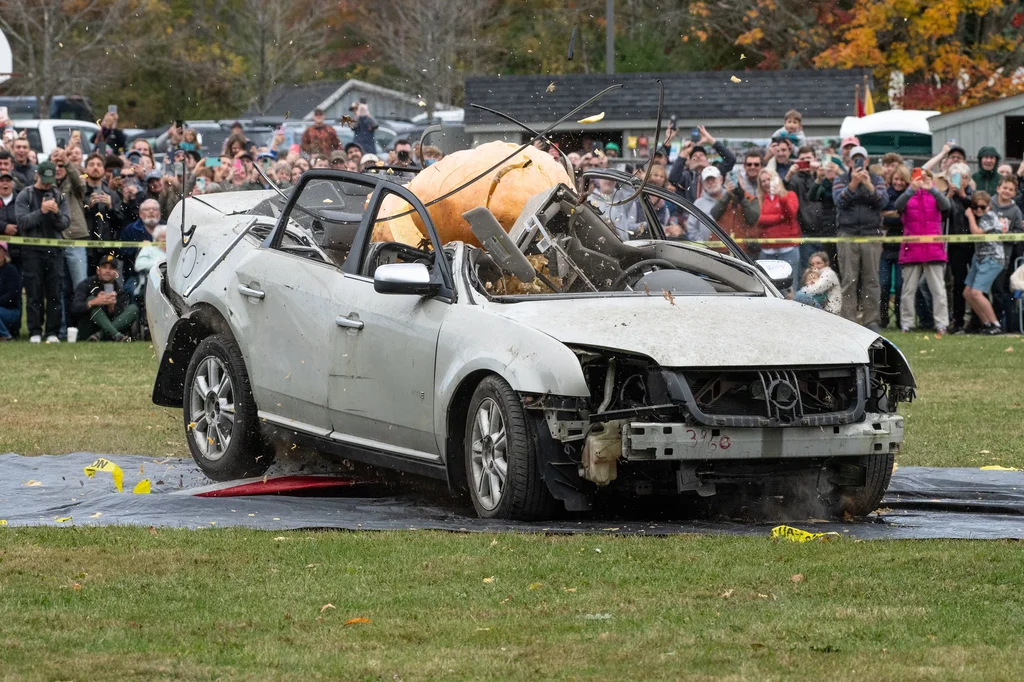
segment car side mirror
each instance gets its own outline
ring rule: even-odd
[[[780,260],[757,260],[756,263],[778,289],[782,290],[791,288],[793,284],[794,273],[791,264],[786,261]]]
[[[377,293],[428,296],[436,295],[440,290],[441,286],[439,282],[432,281],[431,272],[424,263],[392,263],[378,266],[374,273],[374,288]]]

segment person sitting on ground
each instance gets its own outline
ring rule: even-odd
[[[21,320],[22,286],[22,280],[20,272],[10,261],[8,243],[0,241],[0,341],[10,340],[14,334],[18,332]]]
[[[806,137],[802,127],[802,114],[794,108],[786,112],[784,120],[784,126],[775,131],[771,137],[775,138],[788,137],[794,146],[799,147],[806,145]]]
[[[795,301],[823,309],[827,312],[838,315],[842,312],[842,294],[841,283],[837,274],[830,266],[829,256],[824,252],[815,252],[809,259],[809,270],[817,273],[817,277],[805,280],[801,289],[796,292],[794,296]],[[825,297],[823,301],[818,297],[822,295]]]
[[[125,334],[137,318],[139,309],[135,303],[126,304],[126,298],[119,295],[123,292],[117,281],[116,259],[113,254],[106,254],[100,260],[96,268],[96,274],[80,283],[76,288],[71,311],[77,320],[79,333],[90,341],[111,340],[119,342],[130,341],[130,337]]]
[[[1001,334],[1002,330],[990,302],[986,296],[990,294],[993,282],[1003,269],[1005,256],[1002,243],[997,242],[980,242],[975,245],[975,252],[964,284],[963,297],[983,325],[981,334],[992,335]],[[983,191],[977,191],[972,196],[969,209],[966,214],[971,234],[995,234],[1004,232],[1005,228],[993,208],[990,195]]]

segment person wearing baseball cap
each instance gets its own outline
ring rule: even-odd
[[[882,236],[882,211],[889,199],[885,179],[869,171],[867,151],[860,145],[849,146],[849,169],[834,180],[832,193],[837,212],[837,232],[840,237]],[[882,243],[856,243],[840,241],[837,246],[840,270],[842,274],[842,316],[852,321],[857,321],[858,289],[863,324],[873,332],[880,333],[880,300],[879,267],[882,249]],[[843,141],[843,149],[846,154],[849,138]]]
[[[302,133],[300,148],[309,155],[320,154],[327,157],[335,150],[341,149],[341,144],[336,132],[332,126],[325,124],[325,111],[318,106],[313,113],[313,125]]]
[[[61,285],[64,266],[62,250],[54,246],[27,246],[22,247],[22,269],[27,302],[27,319],[31,343],[41,343],[45,323],[46,343],[57,343],[61,320]],[[70,224],[70,212],[65,196],[54,187],[56,180],[56,166],[47,160],[37,166],[35,182],[21,191],[14,203],[19,235],[59,241]]]
[[[22,278],[17,268],[10,262],[8,242],[0,241],[0,341],[10,340],[20,327],[21,311]]]
[[[610,158],[616,158],[620,156],[621,148],[617,143],[610,141],[605,144],[604,148],[606,156]]]
[[[695,200],[694,205],[710,217],[715,206],[724,194],[724,186],[722,173],[717,167],[712,165],[703,169],[700,176],[703,190],[702,195]],[[692,215],[686,218],[686,238],[691,241],[709,241],[711,237],[710,229],[696,217]]]
[[[859,138],[855,136],[847,136],[841,140],[840,150],[843,167],[848,168],[850,163],[850,151],[855,147],[860,146]]]
[[[120,295],[122,290],[118,280],[117,260],[113,254],[107,253],[102,256],[98,262],[95,274],[76,286],[70,312],[75,316],[80,335],[91,341],[109,340],[121,342],[132,340],[127,333],[138,316],[139,310],[136,304],[127,302],[129,297]]]
[[[330,167],[333,169],[338,169],[343,170],[346,168],[346,164],[348,160],[348,156],[344,150],[336,150],[330,153]]]

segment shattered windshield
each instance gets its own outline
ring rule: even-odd
[[[611,200],[603,207],[594,204],[590,195],[581,205],[577,193],[564,186],[533,197],[507,235],[475,232],[484,249],[471,252],[468,265],[479,287],[491,296],[605,295],[613,293],[693,295],[736,294],[765,294],[765,288],[752,265],[732,254],[726,255],[701,244],[660,239],[661,223],[653,228],[647,199],[615,208]],[[610,197],[622,191],[624,199],[629,197],[625,186],[617,188],[605,185]]]

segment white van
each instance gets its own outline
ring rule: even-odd
[[[47,159],[54,148],[65,145],[71,137],[72,131],[79,130],[81,136],[83,156],[87,156],[93,149],[89,138],[101,128],[92,122],[66,119],[14,119],[13,123],[14,127],[18,132],[25,131],[30,147],[35,151],[40,162]]]

